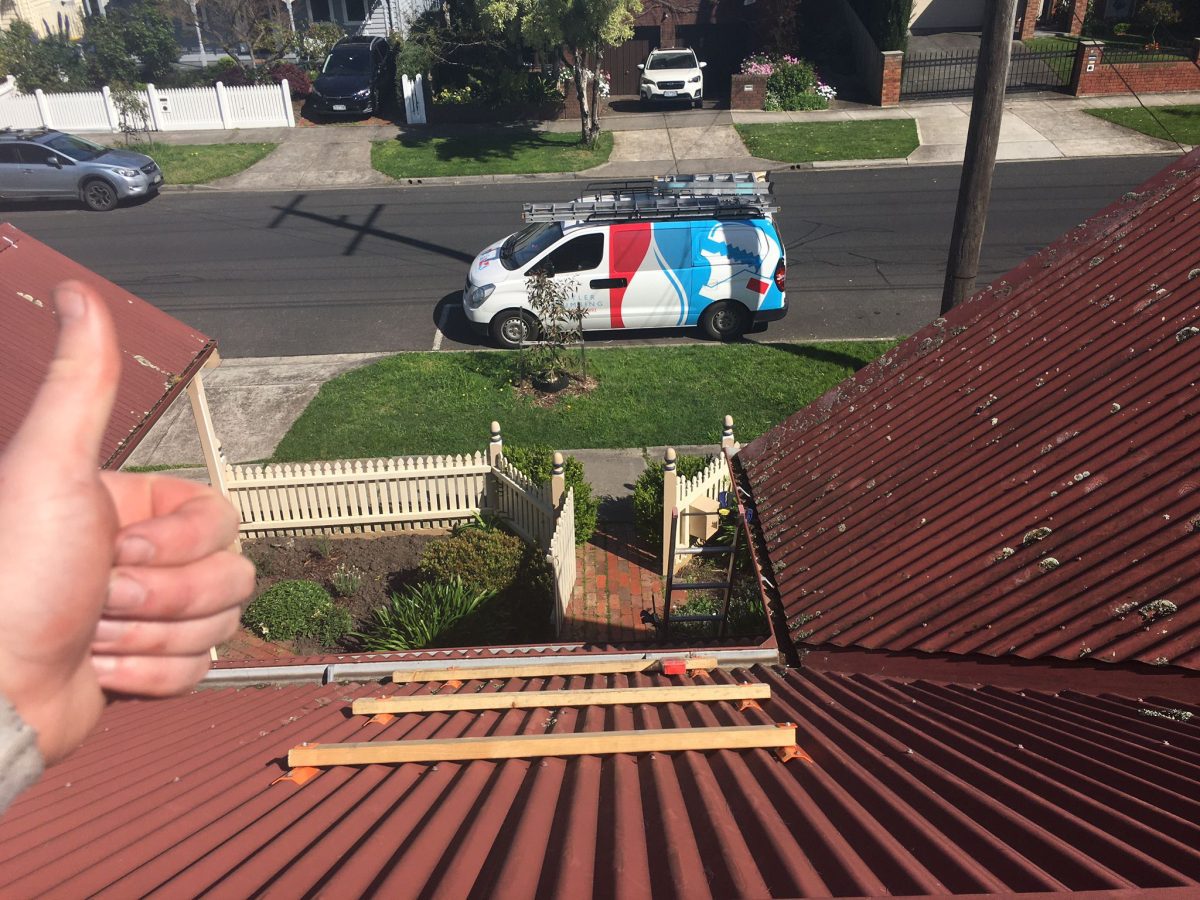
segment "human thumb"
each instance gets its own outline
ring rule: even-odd
[[[101,442],[112,411],[120,375],[120,359],[114,326],[103,301],[87,285],[69,280],[54,288],[53,301],[59,324],[57,348],[46,377],[27,416],[6,450],[6,464],[30,463],[43,478],[68,478],[98,467]]]

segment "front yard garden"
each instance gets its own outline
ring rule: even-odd
[[[1090,109],[1085,111],[1090,115],[1159,139],[1190,145],[1200,145],[1200,105],[1154,106],[1148,110],[1140,107],[1124,108]]]
[[[278,146],[273,143],[234,143],[199,145],[175,145],[155,142],[150,144],[137,144],[130,146],[130,150],[152,156],[163,171],[164,183],[168,185],[193,184],[203,184],[239,173],[264,158]]]
[[[544,405],[512,384],[514,354],[483,352],[401,354],[345,374],[326,383],[277,447],[273,461],[286,462],[418,454],[475,452],[487,436],[480,433],[481,423],[500,420],[507,445],[545,444],[557,448],[638,447],[712,442],[714,424],[732,411],[739,440],[745,442],[769,429],[893,346],[893,340],[801,344],[753,343],[591,350],[586,361],[595,388],[584,392],[564,391],[552,405]]]
[[[911,118],[861,121],[764,124],[739,124],[734,126],[751,154],[761,158],[793,163],[868,159],[905,158],[920,146],[915,123]]]
[[[612,133],[600,133],[592,150],[583,145],[577,132],[566,133],[540,132],[528,127],[511,127],[497,126],[485,132],[439,133],[424,130],[419,133],[407,133],[393,140],[374,142],[372,146],[372,165],[377,170],[395,179],[429,177],[572,172],[597,166],[607,161],[612,148]]]

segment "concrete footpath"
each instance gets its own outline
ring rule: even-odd
[[[908,103],[887,109],[836,101],[830,110],[798,112],[737,111],[718,109],[611,112],[602,117],[602,127],[613,134],[614,144],[608,163],[576,173],[418,178],[395,181],[371,168],[370,144],[406,135],[468,133],[487,126],[415,126],[339,124],[303,127],[160,133],[154,138],[165,143],[194,144],[259,141],[279,144],[276,150],[246,171],[193,190],[290,191],[437,184],[504,182],[528,180],[643,176],[650,174],[743,170],[781,170],[961,163],[972,103],[970,99]],[[1109,123],[1085,113],[1087,109],[1136,105],[1129,97],[1075,98],[1046,93],[1011,97],[1006,103],[997,156],[1002,161],[1037,160],[1179,153],[1178,146]],[[852,160],[793,164],[750,156],[734,125],[791,122],[842,122],[908,118],[914,121],[922,145],[904,159]],[[1148,107],[1200,103],[1200,92],[1142,96]],[[544,131],[571,132],[579,126],[574,120],[557,120],[537,125]]]

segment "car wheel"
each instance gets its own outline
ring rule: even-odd
[[[84,183],[82,191],[82,198],[85,205],[92,211],[108,211],[116,207],[119,199],[115,190],[106,180],[95,178]]]
[[[492,337],[499,346],[506,349],[515,349],[536,339],[540,329],[536,318],[529,312],[514,309],[504,311],[493,318],[490,326]]]
[[[702,108],[702,97],[697,97],[694,101],[694,108],[698,109]]]
[[[744,306],[734,301],[722,301],[710,305],[703,313],[700,324],[705,333],[712,339],[722,341],[735,341],[744,334],[748,323],[748,315]]]

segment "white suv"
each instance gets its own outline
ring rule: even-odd
[[[703,95],[703,68],[708,64],[698,61],[693,50],[689,49],[652,50],[644,64],[638,66],[642,71],[640,83],[640,99],[644,105],[652,101],[686,101],[700,108]]]

